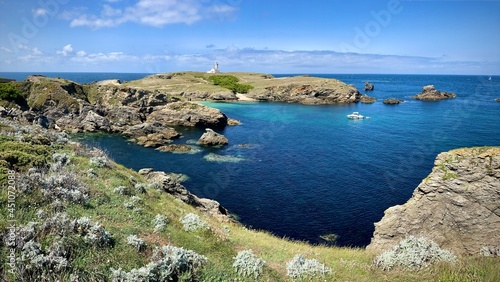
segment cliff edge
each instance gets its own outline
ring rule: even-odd
[[[367,249],[377,251],[385,250],[396,244],[408,235],[423,236],[433,240],[443,248],[451,250],[456,254],[469,255],[481,254],[486,255],[498,255],[500,247],[500,147],[477,147],[458,149],[442,153],[437,156],[433,170],[430,174],[415,190],[409,201],[403,205],[398,205],[387,209],[381,221],[375,224],[375,231],[370,244]]]

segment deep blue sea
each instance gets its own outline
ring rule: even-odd
[[[319,235],[338,234],[337,245],[364,246],[368,244],[374,230],[373,223],[379,221],[388,207],[407,202],[416,187],[431,171],[435,157],[440,152],[461,147],[492,145],[500,146],[500,103],[494,101],[500,97],[500,76],[493,76],[490,80],[485,76],[332,74],[315,75],[336,78],[349,84],[353,84],[364,94],[364,81],[372,81],[376,90],[366,93],[379,99],[373,104],[310,106],[294,104],[245,102],[237,103],[203,103],[222,110],[227,116],[241,121],[243,125],[226,128],[222,133],[230,140],[229,146],[219,149],[203,149],[194,154],[179,154],[165,153],[133,144],[116,135],[86,135],[79,138],[88,144],[102,148],[116,161],[134,169],[149,167],[160,170],[186,174],[190,179],[183,183],[190,191],[201,197],[213,198],[239,217],[240,222],[255,229],[265,229],[279,236],[322,244]],[[438,90],[456,92],[458,98],[437,102],[418,101],[410,98],[428,84],[433,84]],[[113,78],[128,80],[139,78],[147,74],[100,74],[99,78],[89,74],[81,76],[62,74],[55,75],[81,82]],[[186,129],[181,131],[184,136],[174,143],[193,143],[203,132],[197,129]],[[208,154],[228,155],[233,162],[212,162],[205,159]],[[382,99],[390,97],[405,99],[404,103],[394,106],[382,104]],[[346,115],[356,110],[370,118],[363,120],[347,120]]]

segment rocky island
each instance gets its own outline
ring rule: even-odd
[[[440,91],[435,89],[433,85],[428,85],[423,87],[422,92],[412,97],[418,100],[432,101],[445,100],[443,99],[455,98],[456,94],[455,93],[443,92]]]

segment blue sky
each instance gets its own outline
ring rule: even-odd
[[[384,73],[425,74],[500,74],[500,0],[478,1],[377,0],[357,1],[311,0],[307,1],[247,0],[94,0],[90,1],[70,0],[0,0],[0,71],[107,72],[122,72],[153,73],[175,71],[207,71],[217,60],[222,71],[251,71],[273,73]]]

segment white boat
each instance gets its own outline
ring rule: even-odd
[[[350,119],[362,119],[366,118],[364,116],[359,114],[359,112],[353,112],[352,114],[349,114],[346,116]]]

